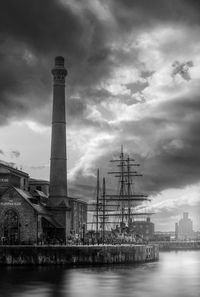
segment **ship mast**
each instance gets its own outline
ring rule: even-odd
[[[137,167],[141,165],[137,163],[134,163],[135,160],[130,158],[129,155],[125,155],[123,151],[123,146],[121,146],[121,150],[120,157],[119,159],[112,160],[109,162],[113,162],[117,163],[117,167],[119,167],[119,170],[117,171],[108,172],[108,174],[115,175],[115,177],[119,178],[120,187],[119,194],[115,195],[106,195],[106,201],[110,201],[111,203],[116,202],[118,202],[118,209],[119,209],[121,213],[112,213],[108,214],[108,216],[121,216],[121,223],[124,224],[126,220],[127,221],[129,226],[131,222],[134,215],[138,215],[140,214],[138,213],[132,213],[131,210],[133,207],[132,203],[137,202],[142,202],[146,200],[149,200],[146,195],[137,194],[137,195],[133,194],[132,191],[132,178],[134,177],[138,177],[142,176],[142,174],[138,174],[138,172],[132,169],[134,166]],[[142,213],[139,215],[144,215],[144,213]],[[109,211],[113,212],[113,210]]]
[[[105,241],[105,221],[106,217],[105,214],[106,206],[105,208],[106,204],[105,206],[106,200],[105,202],[106,193],[106,189],[105,176],[103,179],[103,187],[102,191],[103,189],[102,197],[103,201],[102,206],[102,214],[103,212],[102,217],[102,240],[104,244]]]
[[[98,229],[99,217],[99,196],[100,192],[99,177],[99,169],[97,169],[97,186],[96,201],[96,232],[98,235],[98,231],[99,227]]]
[[[128,154],[124,154],[123,147],[122,144],[120,155],[118,159],[109,160],[111,163],[115,163],[118,169],[115,171],[108,172],[108,174],[113,175],[118,178],[119,186],[119,192],[116,194],[106,194],[105,177],[103,180],[102,195],[100,195],[99,176],[99,168],[97,171],[97,189],[96,202],[91,205],[95,206],[96,211],[94,215],[96,223],[96,233],[100,232],[99,231],[99,225],[101,225],[102,231],[102,241],[105,242],[105,224],[118,224],[120,219],[120,223],[122,226],[127,223],[128,226],[130,226],[133,218],[146,215],[151,215],[154,213],[141,212],[135,211],[135,204],[141,203],[145,201],[150,201],[147,195],[141,194],[135,194],[132,188],[133,182],[133,177],[140,177],[144,175],[138,173],[133,167],[140,167],[140,163],[136,163],[134,159],[130,158]],[[115,218],[114,220],[111,218]],[[90,222],[87,223],[90,224]]]

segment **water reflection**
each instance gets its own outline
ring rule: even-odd
[[[159,262],[137,265],[122,265],[101,267],[79,268],[71,268],[51,266],[41,267],[1,267],[0,282],[0,296],[4,297],[30,297],[34,296],[41,297],[91,297],[114,296],[127,297],[131,296],[138,297],[167,297],[172,296],[195,297],[199,296],[200,288],[200,251],[189,251],[187,252],[179,252],[161,253]]]

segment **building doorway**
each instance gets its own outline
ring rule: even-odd
[[[17,212],[11,209],[7,211],[6,212],[4,215],[4,221],[3,225],[4,229],[4,238],[5,244],[11,244],[11,245],[15,244],[19,244],[19,218]]]
[[[43,236],[44,242],[50,244],[48,243],[54,244],[59,243],[63,243],[65,242],[64,233],[64,228],[60,228],[60,227],[54,225],[57,225],[56,222],[53,222],[52,218],[46,217],[42,217],[42,224]]]

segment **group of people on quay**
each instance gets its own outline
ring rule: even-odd
[[[81,236],[78,234],[71,234],[67,237],[66,241],[55,238],[51,239],[47,237],[38,239],[38,241],[33,243],[33,242],[28,241],[30,242],[17,241],[9,242],[3,236],[0,240],[0,245],[11,245],[9,244],[16,245],[96,245],[107,244],[111,245],[124,244],[133,244],[144,243],[144,241],[142,237],[138,235],[132,236],[126,236],[122,233],[121,235],[116,237],[117,236],[108,235],[104,237],[100,233],[96,234],[96,233],[90,231],[83,235],[85,236]]]

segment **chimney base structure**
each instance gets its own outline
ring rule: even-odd
[[[70,215],[69,200],[67,196],[67,164],[66,141],[66,122],[65,99],[65,79],[67,75],[67,71],[64,65],[64,58],[60,56],[55,58],[55,65],[52,70],[53,78],[53,101],[52,124],[51,149],[50,172],[50,181],[49,196],[48,207],[51,211],[55,220],[63,227],[63,236],[65,240],[67,235],[70,231]]]

